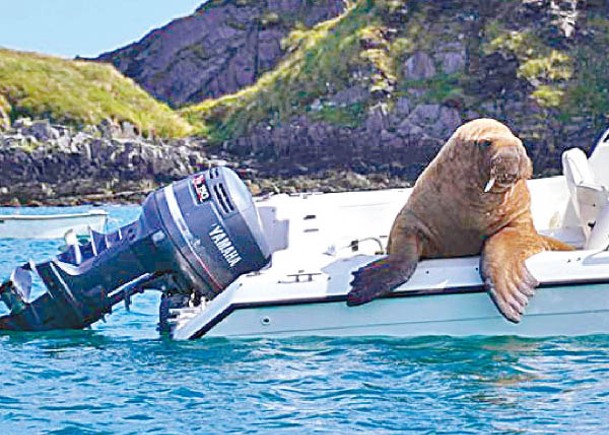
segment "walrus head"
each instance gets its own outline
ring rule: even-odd
[[[469,147],[478,160],[479,176],[478,187],[485,193],[502,193],[511,189],[518,181],[529,179],[532,175],[532,165],[521,140],[512,133],[507,126],[495,120],[489,119],[478,119],[467,123],[459,128],[462,142]]]
[[[477,141],[476,146],[481,148],[484,155],[484,167],[487,175],[483,190],[486,193],[493,191],[501,192],[509,189],[520,180],[525,180],[530,178],[532,174],[532,164],[520,139],[514,136],[492,136]]]

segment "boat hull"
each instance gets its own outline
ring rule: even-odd
[[[341,336],[388,336],[399,337],[441,335],[460,336],[513,335],[529,337],[556,336],[566,336],[609,333],[609,284],[593,284],[542,288],[533,299],[521,323],[514,324],[506,320],[499,314],[486,293],[481,290],[471,291],[467,289],[446,294],[434,292],[419,295],[385,298],[355,308],[347,307],[344,301],[301,301],[290,304],[287,300],[281,305],[237,305],[228,309],[225,316],[207,331],[203,329],[189,338],[196,338],[203,335],[229,337]]]
[[[178,339],[194,339],[206,336],[235,337],[334,336],[386,336],[399,337],[437,335],[465,336],[514,335],[529,337],[609,334],[609,253],[594,251],[547,252],[536,255],[527,261],[528,267],[541,283],[519,324],[510,323],[501,315],[484,289],[478,273],[478,257],[428,260],[421,262],[412,278],[388,296],[357,307],[348,307],[346,301],[352,272],[377,257],[359,256],[337,260],[321,268],[317,274],[305,272],[297,275],[277,276],[271,271],[243,277],[218,297],[197,310],[179,313],[173,336]]]

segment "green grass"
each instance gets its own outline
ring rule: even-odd
[[[340,90],[350,83],[352,73],[359,68],[385,66],[378,52],[366,54],[360,45],[361,38],[374,33],[374,26],[380,24],[373,7],[369,2],[359,2],[350,6],[342,15],[309,29],[298,26],[281,42],[289,54],[276,68],[263,75],[255,84],[236,93],[185,108],[180,113],[192,122],[204,125],[200,131],[216,142],[244,133],[254,123],[265,121],[272,125],[286,121],[292,115],[310,111],[310,105],[316,98],[326,96],[329,86]],[[324,109],[316,116],[350,124],[360,109]],[[370,87],[379,85],[371,82]]]
[[[188,134],[193,129],[188,123],[166,105],[155,100],[130,79],[126,78],[109,65],[91,62],[68,60],[50,56],[0,49],[0,105],[5,106],[12,119],[25,116],[33,118],[46,118],[56,122],[79,126],[97,124],[108,118],[118,122],[127,121],[137,126],[142,133],[165,137],[176,137]]]
[[[313,120],[320,120],[344,127],[357,127],[363,118],[364,108],[360,102],[343,107],[324,106],[319,111],[310,113],[310,115]]]
[[[520,31],[508,30],[496,21],[491,22],[486,29],[488,41],[483,48],[487,54],[495,51],[512,53],[519,61],[518,76],[532,84],[533,90],[529,95],[543,107],[554,110],[556,118],[566,123],[573,117],[589,117],[596,126],[603,129],[609,119],[609,67],[606,60],[609,55],[609,20],[602,16],[589,16],[585,25],[587,37],[581,39],[578,43],[570,44],[560,51],[554,48],[531,30],[524,29]]]
[[[406,56],[418,49],[433,47],[437,40],[422,30],[427,18],[423,12],[414,13],[406,25],[399,27],[399,34],[393,39],[385,35],[387,14],[404,6],[405,0],[359,0],[350,2],[349,7],[339,16],[310,28],[298,24],[281,43],[287,54],[279,65],[265,74],[253,85],[235,93],[184,108],[179,112],[189,121],[200,125],[199,133],[207,137],[213,143],[220,143],[247,133],[254,124],[273,127],[288,121],[292,117],[306,113],[312,120],[321,120],[340,126],[357,127],[365,117],[366,109],[382,100],[391,106],[392,96],[398,96],[403,90],[402,65]],[[429,89],[429,97],[440,102],[462,94],[458,77],[442,77],[420,84]],[[336,107],[327,101],[333,93],[355,85],[361,86],[369,91],[370,98],[351,107]]]
[[[459,73],[450,74],[438,73],[432,78],[420,80],[402,80],[400,84],[400,90],[397,94],[407,94],[406,90],[413,88],[421,89],[425,90],[425,101],[432,103],[436,103],[443,104],[450,100],[461,100],[465,98],[464,91],[461,85],[463,79],[463,75]]]
[[[543,40],[528,29],[521,31],[505,30],[497,21],[493,21],[486,27],[486,33],[489,40],[483,47],[485,53],[499,52],[510,53],[518,59],[519,64],[517,72],[518,77],[527,81],[534,89],[530,95],[540,106],[548,108],[562,106],[565,90],[574,74],[574,65],[572,57],[567,52],[556,50],[545,44]]]

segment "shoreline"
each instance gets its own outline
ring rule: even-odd
[[[312,192],[330,193],[352,191],[364,191],[412,187],[411,182],[383,176],[375,175],[366,177],[350,172],[341,172],[325,178],[305,177],[301,176],[283,179],[258,178],[242,178],[253,197],[279,193],[292,194]],[[138,205],[142,203],[149,193],[171,183],[166,183],[150,188],[139,190],[125,190],[113,192],[69,195],[64,195],[56,197],[25,197],[21,200],[0,196],[0,207],[43,207],[47,206],[60,207],[91,205]]]
[[[363,148],[351,143],[351,149],[344,140],[339,148],[309,149],[309,154],[289,153],[285,155],[273,155],[269,149],[260,149],[258,154],[227,151],[225,144],[212,146],[204,139],[196,137],[173,139],[145,138],[135,132],[132,125],[125,123],[118,125],[108,122],[78,130],[69,126],[53,124],[47,120],[31,120],[26,118],[15,121],[7,130],[0,132],[0,206],[65,206],[91,204],[138,204],[153,190],[214,166],[226,166],[236,171],[254,196],[272,193],[333,192],[410,187],[435,154],[436,145],[444,142],[438,136],[403,149]],[[560,159],[554,159],[534,148],[528,152],[543,159],[536,165],[540,168],[535,177],[559,174]]]

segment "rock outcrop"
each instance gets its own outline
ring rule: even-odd
[[[364,175],[379,174],[401,177],[405,180],[414,180],[426,164],[430,161],[454,130],[461,124],[462,120],[458,110],[441,104],[424,104],[409,108],[409,100],[403,96],[392,111],[381,105],[370,109],[361,126],[353,127],[338,126],[323,120],[313,121],[305,116],[293,118],[291,122],[269,128],[261,126],[248,135],[238,139],[224,143],[223,149],[239,156],[256,156],[255,165],[258,172],[273,176],[314,175],[319,172],[340,168],[348,169]]]
[[[111,63],[124,74],[132,78],[155,97],[176,107],[232,93],[255,82],[260,75],[274,67],[284,54],[280,41],[297,25],[310,26],[336,16],[344,10],[345,0],[320,0],[312,2],[307,0],[216,1],[204,3],[193,15],[174,20],[169,24],[148,34],[140,41],[112,52],[102,54],[97,60]]]
[[[136,200],[156,186],[176,180],[207,167],[210,163],[198,145],[186,139],[167,141],[150,141],[137,136],[128,125],[119,126],[107,122],[97,128],[89,127],[84,131],[75,131],[71,128],[59,125],[53,125],[44,120],[34,121],[21,119],[16,121],[10,129],[0,135],[0,203],[9,203],[16,199],[24,203],[62,204],[98,200],[119,202],[134,195]]]
[[[53,124],[45,120],[17,119],[9,130],[0,134],[0,205],[67,205],[89,203],[140,203],[149,192],[158,187],[209,167],[218,165],[231,167],[243,178],[253,194],[308,191],[336,192],[350,190],[393,188],[409,186],[408,180],[391,174],[391,164],[380,168],[381,172],[375,172],[374,163],[368,168],[372,172],[365,177],[353,169],[326,160],[326,164],[305,166],[299,158],[286,165],[269,165],[267,161],[236,156],[232,153],[220,150],[215,154],[208,154],[206,142],[195,138],[164,141],[150,141],[135,134],[128,124],[117,125],[109,121],[77,132],[71,127]],[[335,135],[331,128],[315,125],[305,134],[313,140],[325,140],[327,135]],[[439,142],[430,137],[430,152]],[[365,170],[366,166],[362,164],[355,169]],[[273,134],[260,139],[272,140]]]
[[[363,174],[385,172],[412,180],[430,160],[458,124],[479,117],[495,117],[510,126],[523,140],[534,162],[536,175],[556,173],[560,168],[560,155],[565,149],[576,146],[589,150],[607,125],[609,105],[602,97],[609,86],[609,69],[604,59],[609,53],[606,42],[609,29],[606,2],[578,2],[574,0],[480,0],[431,2],[415,1],[370,2],[361,1],[338,18],[327,33],[313,31],[278,68],[290,66],[290,70],[266,76],[254,89],[233,99],[225,98],[184,110],[205,122],[218,132],[214,144],[220,149],[261,162],[266,161],[266,168],[278,174],[309,173],[330,168],[346,167]],[[307,64],[309,58],[318,60]],[[348,44],[355,39],[358,45]]]

